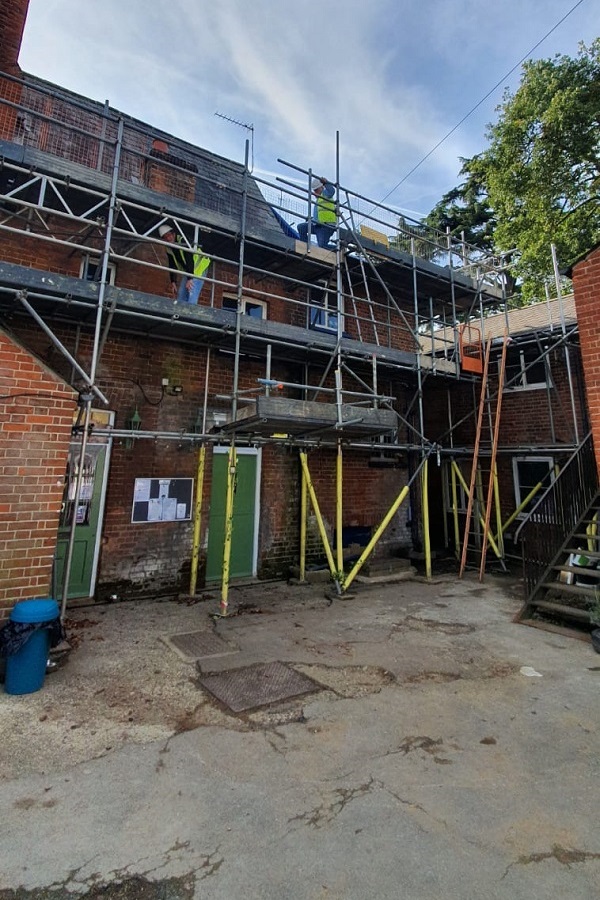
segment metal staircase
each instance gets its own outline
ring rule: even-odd
[[[555,480],[544,493],[516,532],[515,540],[521,544],[526,600],[517,618],[522,623],[557,630],[569,629],[572,633],[589,631],[590,619],[589,609],[600,586],[600,492],[592,438],[590,433],[572,455]]]

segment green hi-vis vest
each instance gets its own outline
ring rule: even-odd
[[[316,201],[317,213],[317,222],[325,224],[335,224],[337,220],[335,210],[335,199],[327,199],[321,195],[318,196]]]
[[[171,252],[176,266],[181,272],[185,272],[191,277],[200,278],[203,276],[210,264],[210,257],[206,256],[199,248],[194,252],[192,257],[193,263],[193,275],[188,272],[187,257],[186,253],[179,247],[174,247]],[[181,244],[181,239],[178,235],[176,243]]]

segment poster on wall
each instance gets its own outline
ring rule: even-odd
[[[135,478],[131,522],[136,523],[162,522],[173,521],[190,521],[192,513],[193,478]]]

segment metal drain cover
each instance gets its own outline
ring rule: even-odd
[[[199,683],[214,696],[234,712],[245,711],[304,694],[315,692],[321,689],[319,685],[306,676],[279,662],[259,664],[235,670],[207,675],[199,675]]]
[[[163,641],[180,656],[186,661],[191,662],[202,658],[221,656],[238,652],[239,648],[228,643],[212,632],[206,631],[197,631],[193,632],[183,633],[162,637]]]

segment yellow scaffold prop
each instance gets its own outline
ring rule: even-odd
[[[189,592],[191,596],[195,595],[197,583],[197,575],[199,562],[200,548],[202,506],[206,451],[206,446],[203,445],[199,448],[196,484],[196,493],[194,507],[193,540]]]
[[[329,542],[325,525],[309,470],[306,450],[299,453],[302,471],[302,494],[306,490],[310,499],[326,556],[330,573],[339,594],[345,592],[359,573],[394,516],[409,493],[411,483],[421,473],[421,480],[426,576],[431,578],[431,554],[429,534],[427,458],[422,461],[408,484],[404,486],[390,507],[354,566],[346,576],[344,572],[342,529],[342,501],[343,493],[342,464],[342,448],[339,444],[336,463],[336,560]],[[304,579],[306,550],[306,517],[307,509],[303,505],[301,513],[300,581]]]
[[[228,599],[230,564],[233,527],[233,513],[235,494],[235,487],[237,471],[237,454],[235,446],[232,444],[229,449],[228,458],[227,485],[225,516],[225,530],[223,554],[220,611],[220,615],[224,617],[228,615]]]

